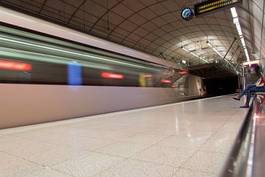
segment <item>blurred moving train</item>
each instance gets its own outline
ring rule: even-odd
[[[56,39],[42,35],[40,35],[6,26],[0,24],[0,70],[0,82],[10,83],[52,84],[73,85],[115,86],[170,87],[179,78],[183,75],[187,74],[187,71],[178,69],[168,68],[162,65],[144,61],[123,55],[97,49],[67,41]]]
[[[0,8],[0,91],[1,98],[0,105],[3,109],[0,112],[1,119],[0,124],[0,128],[31,124],[36,123],[72,118],[96,114],[163,104],[189,99],[195,96],[200,96],[200,91],[202,87],[202,83],[201,78],[195,76],[189,75],[187,70],[175,68],[174,64],[144,53],[101,39],[57,25],[23,14],[1,7]]]

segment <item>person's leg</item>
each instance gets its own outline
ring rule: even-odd
[[[258,87],[254,86],[256,87],[251,87],[246,91],[246,95],[247,97],[246,102],[244,106],[241,106],[241,108],[248,108],[249,107],[249,103],[252,95],[257,92],[265,92],[265,86],[259,87]]]
[[[265,92],[265,86],[260,86],[262,87],[257,87],[255,88],[255,92]]]
[[[247,94],[250,90],[254,89],[256,86],[255,84],[248,84],[244,90],[242,90],[239,96],[239,99],[243,96]]]
[[[238,100],[240,100],[242,96],[247,95],[248,92],[256,87],[256,85],[254,84],[248,84],[245,89],[241,91],[241,92],[238,96],[233,98],[233,99]]]
[[[253,92],[249,90],[252,90],[250,89],[244,93],[247,93],[245,94],[246,96],[246,101],[244,105],[242,106],[239,107],[241,108],[248,108],[249,107],[249,103]]]

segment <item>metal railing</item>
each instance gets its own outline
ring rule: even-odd
[[[254,98],[250,108],[245,118],[243,125],[240,130],[238,134],[226,164],[220,177],[265,177],[265,169],[264,165],[265,159],[265,138],[264,140],[265,134],[265,94],[259,95],[258,93]],[[258,98],[261,96],[263,98]],[[260,136],[255,136],[258,134]]]
[[[246,116],[246,117],[242,127],[241,127],[240,131],[237,136],[236,140],[231,151],[225,167],[220,177],[249,177],[247,172],[249,159],[249,153],[251,141],[253,126],[253,119],[251,119],[252,115],[252,109],[253,111],[252,105]]]

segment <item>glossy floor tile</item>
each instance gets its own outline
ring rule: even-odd
[[[183,168],[192,170],[197,171],[204,172],[218,176],[221,172],[223,166],[222,163],[224,163],[227,158],[227,154],[217,153],[204,151],[201,151],[197,152],[189,159],[184,163],[180,166]]]
[[[154,146],[151,147],[139,153],[137,153],[133,156],[130,158],[135,159],[151,162],[164,165],[168,165],[174,167],[178,167],[184,162],[190,158],[194,152],[194,149],[189,149],[189,147],[188,147],[184,149],[172,147]]]
[[[83,177],[91,176],[95,175],[100,172],[118,164],[124,160],[123,158],[102,154],[91,152],[87,152],[85,156],[86,157],[82,157],[71,160],[66,161],[60,164],[53,166],[54,169],[60,171],[60,172],[68,174],[72,176]]]
[[[133,160],[129,159],[120,164],[102,172],[96,175],[95,177],[170,177],[175,173],[175,169],[172,167],[165,165],[156,164],[148,162]]]
[[[247,110],[238,108],[240,103],[231,99],[232,95],[212,98],[140,109],[68,120],[22,127],[0,130],[0,176],[3,177],[64,177],[185,177],[217,177],[224,165],[232,146],[236,136],[244,120]]]

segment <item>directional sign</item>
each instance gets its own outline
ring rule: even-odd
[[[196,16],[209,12],[222,8],[230,6],[235,4],[241,2],[241,0],[207,0],[201,3],[195,4],[194,9],[195,13],[195,17]]]

